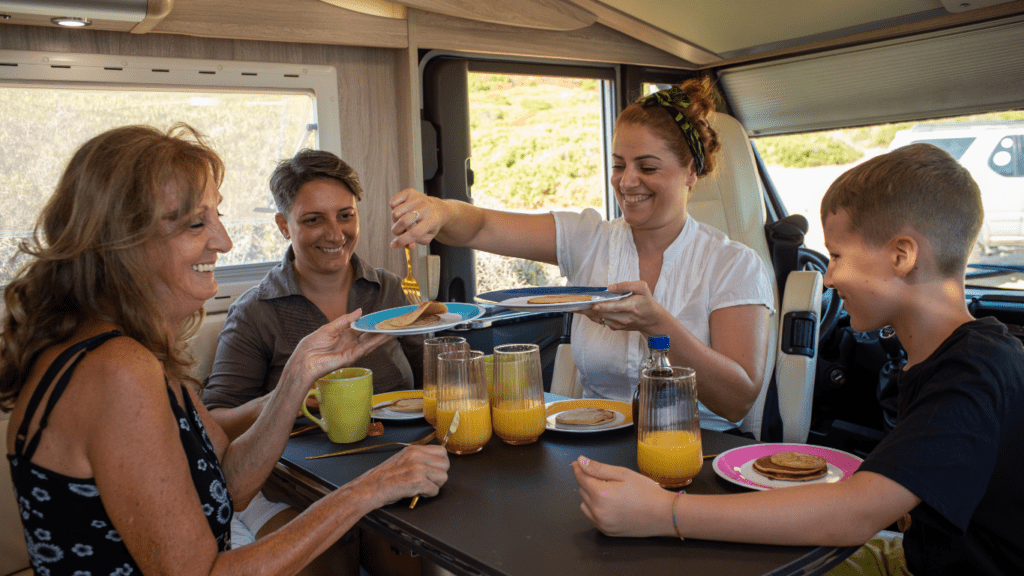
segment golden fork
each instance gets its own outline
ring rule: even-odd
[[[435,438],[437,432],[432,432],[424,437],[414,441],[412,443],[394,442],[385,443],[351,449],[330,453],[306,457],[306,459],[316,459],[343,455],[355,453],[383,447],[390,446],[402,446],[425,445]]]
[[[445,447],[447,443],[458,428],[460,421],[460,414],[458,410],[455,410],[451,423],[448,429],[440,442],[440,447]],[[420,496],[416,494],[411,501],[408,507],[410,510],[414,508],[418,502]]]
[[[411,255],[410,248],[406,245],[405,250],[407,261],[407,267],[408,271],[406,276],[401,283],[402,289],[410,303],[417,305],[422,303],[421,291],[417,281],[413,276],[412,272]]]

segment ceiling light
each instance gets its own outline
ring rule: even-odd
[[[67,27],[83,27],[92,25],[92,21],[87,18],[69,17],[55,17],[50,20],[55,25]]]

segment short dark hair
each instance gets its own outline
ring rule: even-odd
[[[278,212],[287,215],[301,186],[309,182],[324,179],[336,180],[347,186],[357,200],[361,200],[362,190],[357,172],[349,165],[333,153],[320,150],[303,149],[292,158],[280,162],[272,173],[269,184]]]
[[[933,248],[940,273],[948,277],[962,275],[982,224],[983,212],[980,190],[969,171],[943,150],[931,144],[915,143],[873,158],[847,171],[832,183],[821,202],[821,218],[823,226],[828,216],[844,208],[849,214],[852,227],[869,245],[882,246],[908,225],[926,237]]]

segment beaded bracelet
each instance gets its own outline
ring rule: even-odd
[[[677,536],[682,540],[686,540],[680,535],[679,529],[676,518],[676,505],[680,496],[686,492],[684,491],[679,491],[676,495],[673,502],[672,509],[672,515],[673,525],[675,529]]]

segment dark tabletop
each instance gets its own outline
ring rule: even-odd
[[[668,538],[613,538],[602,535],[580,511],[580,495],[569,464],[582,454],[596,461],[637,469],[634,428],[587,434],[546,431],[537,443],[512,447],[494,436],[480,453],[451,457],[449,479],[436,498],[421,498],[415,510],[408,510],[408,499],[375,511],[362,520],[362,524],[399,540],[445,567],[458,572],[534,576],[546,574],[620,575],[629,573],[714,575],[807,574],[821,573],[851,552],[845,548],[766,546]],[[322,432],[290,439],[277,472],[324,491],[343,485],[395,453],[396,447],[330,458],[306,460],[306,456],[390,441],[412,441],[433,431],[422,419],[407,424],[386,422],[386,434],[349,445],[332,444]],[[708,459],[686,492],[699,495],[746,491],[717,477]],[[713,454],[754,441],[721,433],[704,431],[702,435],[704,454]]]

